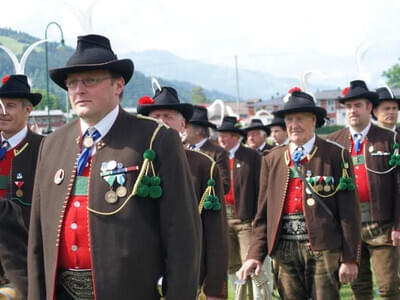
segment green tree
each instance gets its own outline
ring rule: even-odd
[[[387,82],[390,87],[400,87],[400,64],[398,63],[397,63],[391,67],[387,70],[383,72],[383,76],[385,76],[388,80],[388,82]]]
[[[38,105],[36,105],[34,109],[37,110],[44,110],[47,105],[46,92],[45,90],[41,89],[33,89],[33,92],[36,93],[40,93],[42,96],[42,98]],[[59,100],[57,96],[53,94],[49,93],[50,110],[58,109],[62,109],[60,106]]]
[[[192,90],[191,95],[191,102],[194,104],[200,104],[208,102],[206,97],[203,91],[203,88],[201,87],[196,87]]]

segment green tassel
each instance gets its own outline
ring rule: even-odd
[[[347,189],[349,191],[354,191],[356,187],[354,183],[349,183]]]
[[[144,159],[148,159],[150,161],[154,161],[154,160],[156,156],[156,155],[155,151],[151,149],[148,149],[144,151],[143,156]]]
[[[141,182],[141,183],[145,185],[149,185],[151,181],[151,180],[149,176],[146,175],[142,177]]]
[[[157,186],[161,184],[161,180],[159,176],[153,176],[149,179],[151,180],[150,183],[151,186]]]
[[[213,203],[213,208],[211,208],[215,211],[217,211],[221,209],[221,205],[219,201],[215,201],[217,202]]]
[[[392,166],[396,164],[397,164],[397,162],[392,156],[389,161],[389,165]]]
[[[204,209],[209,210],[213,208],[213,203],[210,201],[205,201],[203,207]]]
[[[215,180],[211,179],[210,178],[207,182],[207,186],[212,186],[210,187],[215,186]]]
[[[158,185],[154,185],[156,186],[151,186],[149,189],[149,194],[150,198],[155,199],[157,199],[161,197],[162,193],[162,188]]]
[[[214,201],[214,197],[213,196],[209,194],[209,195],[206,196],[205,201],[212,202]]]
[[[394,143],[393,145],[393,149],[399,149],[399,144],[398,143]]]
[[[144,198],[148,197],[150,190],[148,186],[142,183],[141,182],[138,186],[137,193],[138,196]]]

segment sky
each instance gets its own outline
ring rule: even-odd
[[[90,27],[80,22],[89,18],[79,18],[79,11],[85,11],[92,5],[92,32],[105,35],[110,38],[114,50],[121,58],[126,53],[151,49],[166,50],[182,58],[193,59],[216,64],[234,66],[234,58],[237,54],[239,68],[269,72],[277,76],[300,77],[304,73],[311,70],[321,71],[324,75],[315,72],[315,81],[330,80],[334,82],[353,77],[362,76],[371,81],[377,80],[376,75],[381,73],[396,62],[400,56],[400,36],[398,32],[400,25],[400,0],[337,0],[333,1],[317,0],[228,0],[151,0],[63,0],[19,0],[7,2],[0,11],[0,26],[24,31],[39,38],[44,38],[46,25],[53,20],[61,25],[68,45],[75,47],[77,35],[88,33]],[[59,39],[58,29],[52,26],[48,30],[49,39],[55,41]],[[356,49],[362,45],[361,50],[361,70],[365,74],[360,74],[356,60]]]

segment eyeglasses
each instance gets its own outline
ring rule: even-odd
[[[67,80],[66,79],[65,84],[68,89],[75,89],[80,81],[82,84],[86,87],[92,87],[96,85],[100,82],[106,79],[112,79],[113,77],[92,78],[91,78],[90,77],[82,79],[77,79]]]

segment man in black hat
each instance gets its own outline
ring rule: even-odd
[[[254,218],[257,207],[257,203],[259,184],[259,176],[261,155],[255,150],[249,148],[242,145],[241,141],[245,133],[240,127],[241,126],[236,117],[230,116],[225,116],[221,125],[217,128],[218,134],[218,142],[223,148],[229,152],[229,160],[231,179],[231,184],[229,192],[225,196],[225,202],[228,220],[229,254],[229,267],[228,272],[231,283],[235,284],[235,272],[239,269],[247,254],[251,235],[251,224]]]
[[[289,145],[278,146],[271,150],[269,154],[263,157],[262,161],[258,209],[253,228],[253,235],[249,252],[245,263],[237,274],[240,279],[244,279],[252,272],[259,274],[262,260],[268,253],[275,261],[274,267],[277,278],[277,286],[282,299],[339,299],[340,282],[345,283],[350,282],[357,277],[358,250],[360,242],[359,223],[359,212],[356,200],[356,193],[351,185],[352,177],[348,155],[342,147],[319,138],[315,134],[315,128],[323,125],[326,112],[323,108],[316,106],[312,95],[296,89],[290,91],[283,109],[274,113],[277,117],[284,118],[290,139]]]
[[[276,146],[287,144],[289,143],[288,136],[285,123],[283,119],[276,117],[275,115],[270,124],[267,125],[271,133],[270,132],[270,136],[274,141]]]
[[[0,115],[1,146],[0,151],[0,224],[0,257],[7,276],[18,290],[21,295],[26,296],[27,288],[27,265],[26,261],[29,223],[34,177],[38,152],[42,136],[34,133],[28,129],[28,119],[33,107],[39,103],[42,97],[40,93],[31,93],[26,75],[7,75],[3,77],[0,89],[0,97],[5,109],[4,113]]]
[[[201,152],[184,149],[191,169],[192,180],[194,185],[203,227],[203,234],[202,259],[200,271],[200,283],[201,289],[208,299],[212,300],[223,299],[227,299],[227,271],[228,259],[227,230],[224,200],[224,194],[221,180],[218,169],[214,160],[209,156]],[[184,132],[186,123],[192,117],[193,111],[193,106],[188,103],[181,103],[178,97],[176,90],[171,87],[162,87],[161,90],[156,90],[154,98],[142,104],[140,98],[137,112],[165,122],[170,127],[174,129],[181,134]]]
[[[377,120],[377,125],[383,128],[387,128],[387,129],[399,132],[399,129],[395,127],[397,122],[398,116],[398,112],[400,108],[400,99],[393,96],[393,92],[389,88],[385,87],[382,87],[375,90],[378,96],[377,105],[373,108],[372,115],[373,119]]]
[[[273,146],[268,144],[267,142],[267,138],[270,134],[270,130],[268,127],[264,125],[260,119],[255,119],[253,118],[250,123],[248,127],[244,128],[244,130],[246,133],[246,144],[251,148],[258,151],[258,152],[262,153],[267,150],[269,150],[273,148]]]
[[[371,114],[373,107],[378,105],[378,95],[374,92],[369,90],[364,81],[356,80],[350,83],[350,88],[345,88],[339,101],[345,106],[346,116],[349,127],[329,135],[328,139],[337,142],[350,152],[354,167],[356,186],[358,191],[362,225],[361,230],[362,243],[358,279],[351,285],[355,299],[373,299],[373,285],[370,264],[372,264],[380,296],[385,299],[400,299],[400,281],[398,273],[399,253],[397,248],[400,244],[400,172],[399,139],[393,131],[383,129],[371,123]]]
[[[131,59],[118,59],[112,50],[108,38],[97,35],[78,36],[77,48],[64,67],[50,70],[51,79],[68,92],[71,104],[78,118],[46,137],[40,148],[35,184],[29,236],[28,261],[28,299],[34,300],[43,299],[159,299],[157,283],[160,276],[164,276],[166,299],[194,299],[197,292],[200,257],[200,222],[188,165],[177,132],[145,117],[133,116],[122,109],[120,103],[123,91],[135,70]]]
[[[209,136],[209,128],[216,129],[217,126],[208,121],[207,108],[193,104],[193,114],[190,120],[186,124],[184,136],[184,142],[187,143],[189,148],[195,150],[199,150],[213,158],[218,166],[221,177],[224,187],[224,193],[228,193],[230,186],[230,176],[228,152],[224,149],[215,143],[210,141]]]

